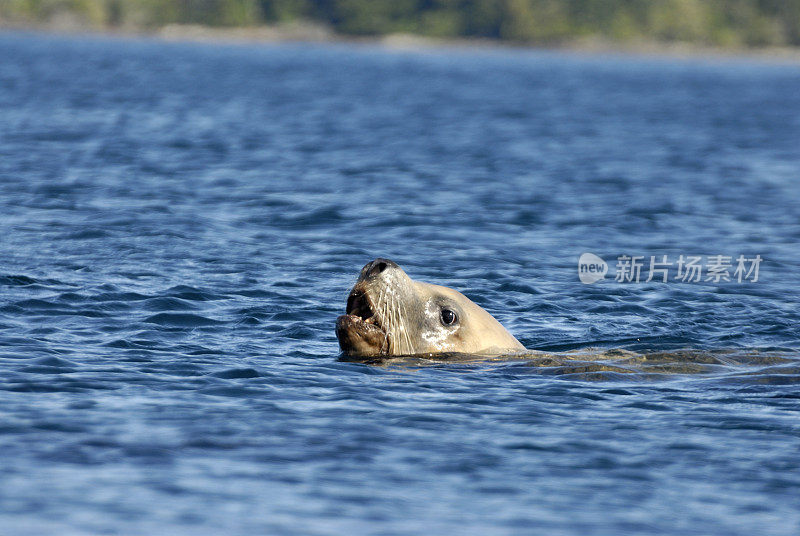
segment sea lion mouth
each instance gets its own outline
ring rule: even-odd
[[[356,316],[364,320],[362,321],[375,323],[377,320],[373,307],[366,293],[354,289],[348,297],[346,309],[346,314]]]
[[[341,350],[347,355],[382,355],[388,353],[390,340],[387,331],[382,324],[381,319],[367,293],[359,289],[354,289],[350,294],[347,301],[346,314],[337,318],[336,331]]]

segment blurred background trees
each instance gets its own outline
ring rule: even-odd
[[[84,25],[100,28],[154,29],[173,23],[219,26],[251,26],[302,21],[323,24],[343,35],[380,35],[394,33],[412,33],[426,36],[490,38],[522,43],[555,44],[583,39],[599,39],[615,42],[680,42],[716,46],[800,46],[800,0],[414,0],[0,0],[0,20],[15,24],[48,23],[58,17],[71,17]]]

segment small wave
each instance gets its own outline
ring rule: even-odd
[[[70,240],[81,240],[108,238],[111,234],[107,231],[103,229],[87,229],[71,233],[66,234],[60,237],[61,239]]]
[[[136,340],[119,339],[103,344],[104,347],[127,349],[152,349],[158,347],[158,344],[154,342],[145,340]]]
[[[185,285],[178,285],[168,289],[164,294],[170,297],[179,298],[184,300],[197,301],[211,301],[225,299],[225,296],[211,292],[206,291],[193,287]]]
[[[252,368],[235,368],[231,369],[228,369],[210,374],[210,376],[223,379],[255,378],[260,376],[260,373],[256,370]]]
[[[186,300],[174,297],[158,297],[147,299],[142,306],[145,310],[156,311],[178,311],[195,310],[199,307]]]
[[[27,276],[21,275],[0,275],[0,285],[15,286],[23,286],[32,285],[38,283],[38,280]]]
[[[246,398],[263,397],[266,391],[263,389],[258,389],[236,386],[234,387],[218,387],[204,388],[197,391],[203,394],[210,395],[230,397],[241,398]]]
[[[87,301],[87,296],[79,293],[73,292],[66,292],[59,295],[56,299],[61,302],[74,303],[78,303]]]
[[[31,311],[52,311],[62,309],[62,305],[53,303],[48,301],[34,298],[35,299],[28,299],[19,301],[12,304],[24,310]]]
[[[143,322],[157,324],[162,326],[175,327],[196,327],[216,325],[222,322],[198,315],[182,313],[159,313],[145,319]]]
[[[28,373],[49,374],[57,374],[73,372],[78,366],[77,364],[71,361],[53,356],[48,356],[32,360],[29,365],[19,370],[22,372]]]
[[[296,229],[317,228],[339,223],[345,220],[345,218],[340,210],[334,206],[316,208],[309,211],[296,214],[284,214],[276,216],[271,223],[275,226]]]
[[[92,297],[91,300],[97,302],[118,301],[122,302],[131,301],[139,301],[149,299],[152,297],[150,296],[134,292],[120,292],[114,291],[112,292],[106,292]]]

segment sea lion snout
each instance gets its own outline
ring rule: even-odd
[[[360,280],[376,277],[380,275],[387,270],[398,269],[399,267],[396,263],[388,259],[382,258],[376,258],[376,259],[366,264],[362,269],[360,276]]]

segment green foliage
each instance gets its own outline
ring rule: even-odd
[[[309,17],[311,9],[311,2],[304,0],[261,0],[257,2],[261,14],[262,14],[264,21],[272,23],[281,22],[286,22]]]
[[[618,42],[639,41],[685,42],[721,46],[745,46],[800,45],[800,0],[400,0],[0,0],[0,20],[22,23],[48,22],[67,15],[96,27],[123,26],[134,28],[153,28],[172,23],[186,23],[216,26],[245,26],[307,20],[329,25],[338,33],[354,35],[375,35],[403,32],[440,37],[481,37],[531,43],[553,43],[591,37]]]

